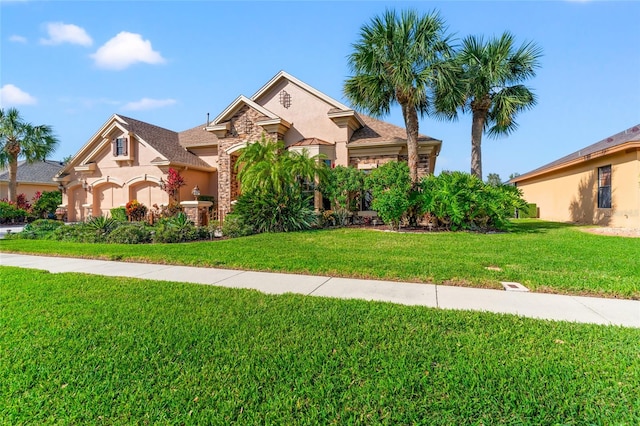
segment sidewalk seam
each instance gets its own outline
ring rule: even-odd
[[[613,325],[613,322],[607,317],[603,315],[603,314],[589,306],[583,303],[578,299],[570,295],[571,299],[575,301],[588,310],[592,312],[607,322],[607,325]]]
[[[317,290],[323,286],[333,278],[331,277],[327,277],[327,279],[323,282],[320,284],[310,292],[306,295],[313,295],[313,293],[317,291]]]

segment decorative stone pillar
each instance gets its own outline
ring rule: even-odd
[[[196,227],[204,226],[208,226],[209,213],[208,215],[209,208],[214,204],[210,201],[184,201],[179,204],[182,206],[183,211],[189,220],[190,220],[194,223]]]

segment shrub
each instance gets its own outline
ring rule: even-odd
[[[99,243],[106,242],[106,235],[101,233],[97,232],[85,223],[77,223],[79,224],[74,224],[62,226],[56,229],[51,234],[47,235],[47,239],[65,241],[87,243]]]
[[[283,190],[282,192],[268,195],[260,193],[244,193],[238,199],[233,211],[242,221],[244,225],[251,227],[254,233],[273,232],[289,232],[309,229],[318,225],[317,216],[312,207],[310,197],[306,197],[297,190]]]
[[[521,196],[521,191],[515,186],[486,184],[475,176],[460,172],[444,172],[437,176],[429,176],[421,180],[422,191],[420,197],[424,212],[437,219],[438,225],[453,230],[477,230],[504,229],[516,208],[523,207],[525,203]]]
[[[34,197],[35,200],[33,206],[33,213],[39,217],[44,218],[54,218],[57,207],[62,203],[62,194],[58,191],[46,191],[41,193],[38,197]]]
[[[365,179],[365,186],[372,192],[372,207],[384,222],[390,224],[392,229],[398,229],[402,219],[412,208],[416,208],[416,205],[419,200],[412,188],[408,165],[405,162],[387,162],[381,167],[373,170],[369,176]]]
[[[127,212],[125,207],[117,207],[110,209],[111,218],[112,217],[115,221],[122,222],[126,222],[127,220]]]
[[[152,242],[152,232],[149,226],[148,226],[143,222],[136,222],[132,223],[122,223],[109,234],[106,239],[106,242],[110,243],[127,244],[135,244],[148,243]]]
[[[159,220],[155,227],[153,238],[153,243],[173,243],[193,241],[204,239],[208,237],[207,229],[203,227],[201,228],[196,227],[187,217],[184,213],[179,213],[178,215],[173,217]]]
[[[225,218],[222,225],[222,230],[224,235],[233,238],[241,237],[250,235],[254,233],[254,232],[251,226],[244,223],[243,219],[237,214],[228,214]]]
[[[141,203],[136,200],[131,200],[126,205],[126,213],[130,221],[139,221],[144,220],[147,212],[147,207]]]
[[[106,236],[117,226],[117,222],[111,217],[102,216],[98,216],[90,219],[86,224],[89,229],[93,230],[97,233]]]
[[[170,200],[168,205],[163,205],[159,206],[158,204],[153,204],[153,215],[157,218],[167,218],[175,216],[182,212],[182,208],[178,202]]]
[[[0,223],[8,223],[14,221],[24,221],[28,215],[27,211],[19,207],[14,203],[2,200],[4,201],[0,201]]]
[[[33,239],[46,239],[50,235],[57,229],[61,227],[65,226],[64,223],[56,220],[44,219],[40,219],[26,225],[21,233],[12,234],[12,238]]]
[[[358,210],[358,204],[360,196],[364,188],[364,173],[361,171],[352,167],[337,166],[329,170],[327,177],[319,189],[323,195],[331,202],[331,209],[337,212],[342,211],[353,212]],[[339,221],[340,226],[343,221]]]

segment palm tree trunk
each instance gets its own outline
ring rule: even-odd
[[[409,106],[405,103],[401,103],[406,128],[407,138],[408,164],[410,173],[410,177],[413,184],[416,185],[418,181],[418,141],[419,125],[416,108]]]
[[[488,110],[480,109],[474,109],[472,113],[471,149],[471,174],[476,176],[482,180],[482,165],[481,144],[485,121]]]
[[[12,156],[11,156],[8,164],[9,172],[8,194],[8,198],[10,202],[17,202],[17,158]]]

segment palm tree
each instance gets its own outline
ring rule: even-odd
[[[446,29],[444,23],[436,12],[421,16],[414,10],[403,11],[399,16],[394,10],[387,10],[383,15],[374,17],[369,24],[362,26],[360,33],[360,39],[353,45],[354,51],[348,58],[350,68],[354,74],[345,81],[344,94],[356,108],[365,111],[374,117],[381,117],[390,113],[391,106],[396,103],[400,105],[404,119],[407,135],[408,163],[412,182],[417,183],[419,116],[423,117],[431,112],[433,106],[433,94],[436,88],[441,92],[448,92],[456,88],[455,70],[446,59],[452,54],[449,36],[445,35]],[[452,99],[450,95],[442,99]]]
[[[541,49],[531,42],[526,42],[517,49],[514,45],[514,37],[506,31],[500,38],[494,38],[485,43],[482,37],[469,36],[464,39],[457,57],[461,68],[464,91],[464,97],[460,103],[463,111],[472,110],[471,146],[471,173],[482,179],[482,167],[481,148],[482,136],[485,131],[492,137],[507,135],[516,130],[517,124],[514,120],[519,112],[533,107],[536,103],[536,98],[533,92],[521,83],[534,76],[542,53]]]
[[[9,201],[13,202],[17,201],[17,178],[18,158],[22,157],[29,163],[42,160],[55,151],[59,140],[53,135],[51,126],[45,125],[34,126],[23,121],[17,109],[11,108],[6,111],[0,108],[0,167],[9,167],[9,180],[8,193]]]
[[[327,173],[326,165],[316,156],[310,157],[306,151],[301,153],[284,150],[284,142],[270,140],[263,135],[261,140],[251,144],[244,148],[235,166],[239,169],[238,177],[243,192],[266,194],[277,196],[293,188],[300,189],[302,182],[314,182],[319,179],[324,179]]]

